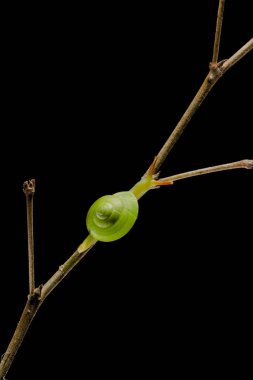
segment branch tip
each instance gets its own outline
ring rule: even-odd
[[[246,159],[242,161],[242,167],[246,169],[253,169],[253,160]]]
[[[32,180],[28,180],[23,183],[23,191],[25,194],[26,195],[33,195],[35,192],[35,179],[30,179]]]

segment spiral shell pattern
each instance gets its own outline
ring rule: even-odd
[[[100,198],[92,204],[88,212],[86,219],[87,228],[91,236],[95,238],[96,240],[104,242],[111,242],[119,239],[128,233],[133,226],[137,218],[139,209],[137,200],[133,193],[129,191],[121,192],[112,195],[107,195]]]

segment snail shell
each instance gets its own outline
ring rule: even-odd
[[[137,218],[139,208],[137,199],[133,193],[129,191],[121,192],[112,195],[107,195],[100,198],[93,203],[88,212],[86,219],[87,228],[91,236],[95,238],[96,240],[104,242],[109,242],[117,240],[126,235],[133,226]]]

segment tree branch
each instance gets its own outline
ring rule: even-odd
[[[26,304],[23,312],[20,319],[13,336],[5,353],[2,358],[0,365],[0,380],[4,379],[4,377],[8,372],[14,359],[23,340],[28,330],[30,325],[38,310],[46,298],[51,292],[63,279],[81,260],[89,251],[93,247],[97,241],[89,235],[69,259],[62,265],[59,268],[55,273],[45,284],[34,290],[33,294],[28,296],[28,300]]]
[[[214,42],[213,50],[212,63],[217,65],[219,52],[220,40],[221,32],[223,20],[223,16],[225,3],[225,0],[220,0],[219,3],[218,11],[217,15],[216,28]]]
[[[253,38],[252,38],[234,54],[230,58],[226,60],[221,61],[214,66],[211,62],[209,72],[200,88],[194,98],[185,112],[181,118],[173,131],[157,155],[154,173],[157,173],[168,155],[181,135],[191,119],[209,93],[213,87],[226,71],[232,67],[236,63],[244,57],[253,47]]]
[[[230,58],[223,62],[222,69],[223,73],[224,73],[240,60],[253,49],[253,38],[251,38],[247,43],[240,48],[237,52],[233,54]]]
[[[8,372],[16,355],[29,328],[31,323],[39,308],[41,304],[40,295],[40,288],[35,290],[34,295],[28,295],[28,299],[13,336],[5,353],[4,354],[0,363],[0,379],[3,380],[5,376]]]
[[[219,165],[200,169],[192,171],[186,172],[159,179],[162,181],[170,181],[174,182],[183,179],[190,178],[196,176],[222,171],[236,169],[252,169],[253,167],[253,160],[249,160],[245,159],[245,160],[238,161],[226,164]]]
[[[45,285],[35,289],[34,270],[34,250],[33,227],[33,206],[32,202],[35,189],[35,183],[31,183],[32,180],[24,183],[24,191],[26,195],[27,203],[28,246],[29,268],[29,294],[27,302],[16,329],[7,349],[0,363],[0,380],[4,379],[27,332],[33,319],[42,303],[51,292],[63,279],[80,261],[97,242],[89,235],[73,254],[55,273],[45,284]],[[160,167],[195,113],[212,88],[225,72],[246,55],[253,47],[253,38],[226,61],[217,62],[222,21],[225,0],[220,0],[218,13],[213,55],[213,60],[209,72],[199,90],[170,136],[158,154],[153,174],[157,173]],[[168,180],[173,181],[218,171],[239,168],[252,168],[253,164],[253,160],[243,160],[238,162],[201,169],[168,177],[161,180]]]
[[[51,292],[63,279],[81,260],[97,242],[91,235],[88,235],[86,239],[84,241],[73,254],[64,264],[60,266],[57,272],[46,282],[42,288],[41,292],[41,296],[42,302]]]
[[[28,251],[28,258],[29,280],[29,294],[33,294],[33,292],[35,288],[35,284],[34,261],[34,242],[33,219],[33,202],[35,191],[35,180],[33,179],[31,180],[25,181],[23,185],[23,190],[25,194],[26,198],[27,223],[27,229]]]
[[[157,155],[157,158],[154,173],[157,173],[173,147],[180,137],[184,130],[195,113],[216,83],[226,71],[247,54],[253,48],[253,38],[247,43],[232,56],[228,60],[224,60],[218,63],[217,63],[219,51],[220,41],[224,10],[225,0],[220,0],[217,14],[216,29],[214,41],[212,62],[210,63],[209,72],[197,93],[174,129],[169,137],[166,141]]]

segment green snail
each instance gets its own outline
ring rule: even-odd
[[[94,245],[96,241],[111,242],[119,239],[126,235],[130,231],[137,219],[139,209],[138,200],[148,191],[159,186],[172,184],[172,181],[157,180],[158,174],[154,174],[154,170],[156,159],[155,159],[147,172],[129,191],[118,192],[112,195],[107,195],[103,196],[94,202],[87,213],[86,224],[89,235],[79,247],[77,251],[83,252],[93,245]]]
[[[113,195],[107,195],[100,198],[92,204],[88,212],[86,219],[86,224],[88,231],[92,237],[99,241],[106,242],[116,241],[128,233],[134,224],[137,218],[139,209],[137,198],[135,196],[131,191],[126,191],[124,192],[119,192]]]

